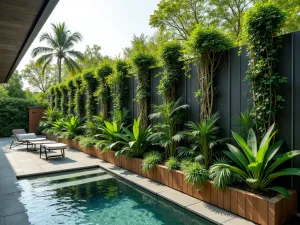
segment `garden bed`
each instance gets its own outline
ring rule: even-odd
[[[123,155],[116,157],[114,152],[107,152],[103,153],[95,146],[87,148],[81,147],[78,141],[72,140],[67,140],[53,136],[48,136],[48,139],[54,140],[58,142],[62,142],[73,148],[81,151],[110,163],[128,170],[132,172],[148,178],[157,182],[206,202],[219,207],[256,223],[264,225],[282,225],[292,216],[296,214],[297,206],[297,191],[290,191],[291,198],[287,199],[280,195],[272,198],[268,198],[235,188],[230,187],[222,190],[215,189],[212,181],[208,182],[200,189],[193,185],[186,183],[183,172],[178,170],[169,171],[164,165],[158,165],[150,171],[145,173],[142,172],[142,160],[135,158],[129,158]]]

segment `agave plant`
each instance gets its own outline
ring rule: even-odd
[[[71,139],[75,138],[75,136],[79,134],[81,126],[82,121],[83,120],[76,116],[72,116],[68,121],[65,121],[64,126],[65,133],[64,131],[63,136],[63,137]]]
[[[200,123],[188,122],[186,125],[188,129],[185,133],[188,139],[189,143],[191,143],[191,148],[184,147],[179,149],[179,156],[186,157],[194,157],[196,161],[203,163],[206,169],[210,167],[212,163],[213,151],[215,147],[218,143],[222,143],[225,139],[219,139],[217,135],[220,128],[216,125],[220,117],[218,113],[214,113],[209,119],[201,121]]]
[[[260,144],[258,146],[256,136],[254,131],[251,128],[246,142],[241,136],[234,132],[232,132],[233,137],[241,148],[241,150],[231,144],[227,144],[230,151],[223,152],[237,165],[233,165],[230,163],[217,163],[212,166],[210,170],[218,170],[220,174],[224,170],[228,169],[233,173],[239,176],[247,185],[254,190],[258,190],[271,189],[280,193],[287,198],[290,197],[289,193],[285,188],[278,186],[270,186],[271,182],[275,179],[282,176],[300,175],[300,168],[290,168],[278,169],[278,166],[290,159],[300,154],[300,150],[295,150],[279,155],[277,153],[283,142],[280,140],[271,145],[270,144],[276,132],[273,124],[264,136]],[[218,176],[218,179],[223,179],[222,176]]]
[[[156,106],[154,106],[154,113],[150,114],[149,119],[159,119],[160,121],[153,128],[153,133],[151,137],[153,144],[158,145],[164,148],[166,157],[176,157],[177,150],[178,148],[178,144],[183,140],[184,136],[184,132],[176,129],[183,121],[184,115],[184,109],[188,108],[188,104],[181,105],[181,99],[177,99],[179,100],[175,101]]]
[[[120,136],[123,134],[123,125],[118,125],[116,121],[111,122],[105,121],[104,120],[104,125],[100,126],[99,128],[100,134],[95,135],[95,138],[101,139],[97,142],[97,146],[101,148],[104,151],[114,150],[112,151],[118,150],[122,147],[123,141]]]
[[[150,144],[151,144],[149,139],[152,132],[152,128],[150,127],[149,127],[145,129],[141,127],[141,118],[139,117],[138,119],[134,119],[134,122],[132,128],[132,132],[127,128],[124,127],[123,129],[125,133],[126,134],[122,134],[119,136],[123,141],[120,143],[124,144],[123,148],[115,154],[118,154],[116,155],[124,154],[133,157],[141,157],[149,148]]]

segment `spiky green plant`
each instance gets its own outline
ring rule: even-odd
[[[76,138],[74,137],[79,134],[81,126],[82,121],[83,120],[76,116],[71,116],[69,120],[65,121],[64,126],[63,138],[64,137],[70,139]]]
[[[181,105],[181,98],[176,101],[171,102],[160,105],[154,105],[154,112],[148,117],[151,119],[159,119],[160,121],[155,125],[153,129],[153,133],[151,137],[153,144],[161,146],[165,149],[165,154],[166,158],[171,157],[175,157],[177,153],[178,145],[184,138],[184,131],[178,131],[177,128],[183,121],[184,117],[184,110],[189,106],[185,104]]]
[[[124,154],[131,157],[142,157],[144,153],[148,150],[151,144],[150,140],[150,136],[152,132],[152,128],[148,127],[145,129],[141,127],[141,118],[139,117],[138,119],[134,119],[134,122],[132,127],[132,131],[125,127],[123,129],[125,133],[120,135],[119,137],[123,140],[124,145],[121,150],[116,153],[117,155]]]
[[[184,157],[194,157],[196,161],[203,163],[207,170],[212,163],[212,160],[215,146],[220,143],[222,143],[225,139],[221,139],[217,136],[219,129],[217,123],[220,117],[218,113],[215,113],[209,118],[200,122],[201,123],[188,122],[186,125],[188,129],[185,133],[188,139],[189,143],[191,143],[191,148],[179,148],[179,156]]]
[[[250,110],[247,111],[243,112],[240,113],[240,114],[233,117],[232,120],[233,123],[236,127],[235,131],[240,134],[240,136],[244,139],[246,139],[248,135],[250,129],[255,129],[255,120]]]
[[[185,166],[183,170],[186,182],[191,184],[200,186],[204,184],[208,179],[209,181],[209,175],[208,170],[205,168],[206,167],[198,162],[193,162]]]
[[[171,157],[166,161],[165,165],[168,169],[169,170],[175,170],[179,168],[180,167],[180,163],[175,157]]]
[[[260,144],[258,146],[256,135],[253,129],[250,129],[246,142],[241,136],[234,132],[232,132],[233,137],[241,148],[241,150],[231,144],[227,144],[229,151],[223,151],[236,165],[232,165],[231,163],[220,163],[214,164],[214,168],[220,172],[221,174],[223,170],[229,170],[239,176],[248,186],[254,190],[260,190],[271,189],[280,193],[287,198],[290,198],[289,192],[284,188],[280,186],[271,186],[271,182],[278,177],[285,176],[300,175],[300,168],[290,168],[278,169],[278,166],[292,158],[300,154],[300,150],[294,150],[280,155],[276,155],[284,141],[279,140],[273,144],[270,144],[276,132],[274,129],[275,124],[273,124],[264,136]],[[217,175],[218,179],[226,179],[221,175]]]
[[[162,156],[159,152],[155,151],[151,151],[153,152],[149,152],[144,158],[142,164],[142,170],[145,171],[143,172],[148,171],[152,169],[162,161]]]

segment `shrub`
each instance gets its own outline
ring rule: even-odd
[[[248,186],[254,190],[260,190],[271,189],[280,193],[289,199],[289,193],[285,188],[278,186],[270,186],[270,183],[275,179],[282,176],[290,176],[295,175],[300,176],[300,168],[291,168],[277,169],[281,164],[300,154],[300,150],[296,150],[285,153],[281,155],[277,155],[278,152],[283,141],[278,141],[270,146],[270,144],[276,132],[273,131],[275,125],[273,124],[262,138],[260,145],[259,146],[253,129],[250,129],[248,136],[247,141],[243,141],[245,140],[233,131],[232,134],[234,138],[242,150],[241,150],[230,144],[227,144],[229,151],[223,152],[236,164],[228,163],[217,163],[213,165],[213,170],[217,170],[218,174],[214,178],[226,180],[228,176],[223,171],[228,169],[233,173],[240,177]],[[223,178],[221,173],[225,174]],[[224,182],[216,182],[216,184]]]
[[[165,165],[168,169],[169,170],[175,170],[179,168],[180,167],[180,163],[175,157],[171,157],[166,161]]]
[[[80,137],[79,143],[81,144],[79,145],[85,148],[91,147],[95,145],[97,141],[95,138],[91,137]]]
[[[25,129],[27,132],[28,130],[29,119],[28,114],[28,107],[30,106],[34,106],[35,102],[31,100],[14,98],[0,98],[0,125],[1,123],[0,130],[0,136],[3,137],[11,136],[12,134],[12,130],[15,129]]]
[[[87,120],[91,120],[94,114],[96,102],[93,94],[95,90],[97,83],[96,79],[94,77],[93,71],[89,70],[83,72],[82,77],[83,82],[86,93],[86,102],[85,106],[86,112],[86,116]]]
[[[71,116],[69,120],[65,121],[64,126],[64,133],[63,131],[62,137],[69,139],[73,139],[76,135],[80,133],[81,123],[82,123],[82,119],[81,119],[76,116]]]
[[[184,171],[185,180],[188,181],[186,182],[194,185],[198,185],[200,186],[204,184],[208,179],[209,181],[209,173],[207,169],[202,165],[198,162],[194,162],[192,163],[191,163],[185,167],[184,168],[183,173]]]
[[[143,172],[148,171],[152,169],[161,162],[162,158],[161,154],[159,152],[153,151],[154,152],[149,152],[144,158],[142,164],[142,170],[145,171]]]

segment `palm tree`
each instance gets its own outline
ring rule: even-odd
[[[35,57],[38,55],[41,55],[37,62],[39,65],[43,65],[43,71],[53,60],[53,58],[57,58],[58,72],[58,78],[59,84],[61,81],[61,76],[62,60],[67,68],[71,73],[80,72],[81,68],[74,59],[83,59],[83,55],[81,52],[73,50],[74,44],[82,40],[82,35],[78,32],[73,33],[69,30],[64,22],[63,23],[51,24],[53,33],[43,33],[40,37],[40,42],[46,41],[48,47],[38,47],[34,48],[32,52],[32,56]]]

